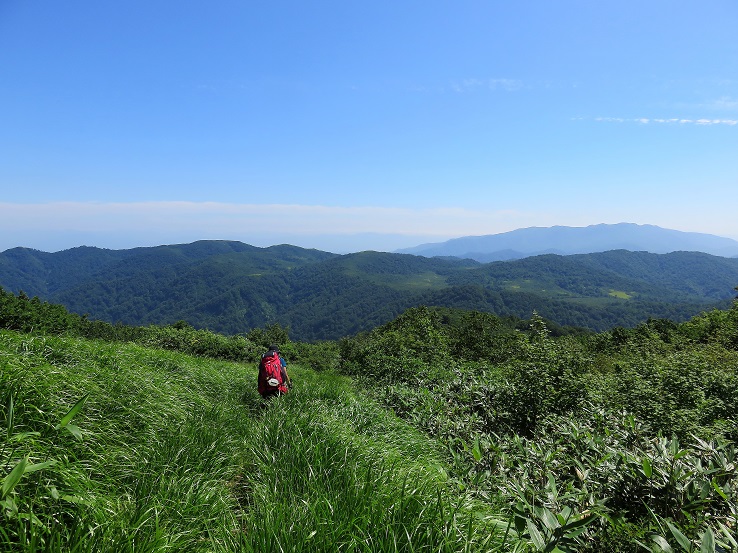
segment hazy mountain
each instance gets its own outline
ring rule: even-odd
[[[616,250],[643,251],[654,253],[668,253],[678,251],[696,251],[724,257],[738,257],[738,241],[708,234],[670,230],[651,225],[640,225],[628,223],[601,224],[584,227],[531,227],[493,235],[461,237],[444,242],[424,244],[415,247],[398,250],[397,253],[407,253],[429,257],[442,256],[453,256],[472,259],[482,262],[508,260],[549,253],[565,255]]]

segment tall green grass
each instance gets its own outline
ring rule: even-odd
[[[288,396],[264,403],[255,391],[255,367],[126,344],[0,332],[0,551],[136,551],[483,551],[500,549],[504,525],[455,489],[446,477],[443,455],[431,441],[353,389],[351,381],[329,372],[317,373],[296,366],[290,370],[297,387]]]
[[[252,551],[445,551],[487,550],[497,545],[496,527],[492,521],[484,525],[481,511],[476,512],[471,502],[458,494],[452,495],[439,455],[432,442],[377,406],[359,397],[346,387],[346,380],[322,375],[320,381],[304,382],[306,387],[272,403],[263,415],[263,421],[246,455],[252,464],[245,476],[243,502],[251,508],[246,527],[245,549]]]

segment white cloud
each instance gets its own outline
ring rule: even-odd
[[[734,126],[738,125],[738,119],[713,119],[703,118],[697,119],[675,118],[630,118],[608,117],[595,117],[594,121],[598,122],[615,123],[632,123],[647,124],[651,123],[666,124],[692,124],[701,126],[720,125]],[[571,120],[584,120],[582,117],[578,117]]]

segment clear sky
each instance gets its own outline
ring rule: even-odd
[[[79,245],[122,248],[218,239],[238,240],[258,246],[286,243],[332,251],[389,250],[462,236],[492,234],[524,227],[629,222],[738,238],[738,3],[734,0],[648,0],[394,1],[173,0],[106,2],[87,0],[0,0],[0,251],[20,245],[51,252]]]

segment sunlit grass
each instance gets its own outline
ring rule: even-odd
[[[264,404],[255,389],[255,367],[205,359],[131,345],[62,338],[40,337],[4,332],[0,336],[0,482],[6,482],[20,463],[38,467],[4,488],[2,499],[0,551],[484,551],[495,547],[495,524],[483,522],[490,516],[448,483],[443,458],[435,443],[355,391],[346,377],[291,368],[296,387],[289,396]],[[60,425],[82,397],[81,409]]]

